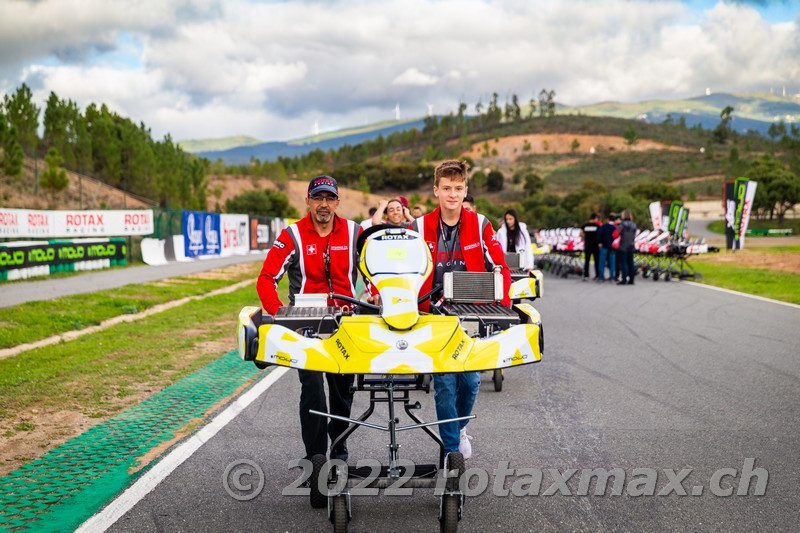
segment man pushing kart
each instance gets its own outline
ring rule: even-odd
[[[503,305],[510,306],[508,295],[511,282],[510,271],[506,264],[503,249],[495,238],[495,233],[489,220],[477,212],[464,209],[463,205],[467,192],[467,163],[456,160],[446,160],[435,168],[433,191],[439,202],[439,207],[413,222],[409,227],[421,234],[431,250],[434,269],[420,290],[420,294],[426,294],[434,287],[441,288],[420,306],[420,311],[427,311],[431,302],[435,303],[442,298],[441,286],[445,272],[454,271],[484,272],[488,270],[501,270],[503,278]],[[468,416],[471,414],[480,384],[480,372],[434,374],[434,394],[438,420]],[[468,420],[439,424],[439,430],[445,449],[445,454],[460,451],[466,460],[472,453],[469,437],[465,432]]]
[[[306,201],[308,215],[283,230],[268,253],[257,283],[257,289],[264,312],[274,315],[283,304],[277,296],[277,284],[285,273],[289,276],[289,303],[293,306],[296,294],[333,293],[355,297],[358,261],[355,243],[362,230],[354,221],[344,219],[335,214],[339,201],[337,181],[329,176],[318,176],[310,181]],[[300,409],[301,432],[307,460],[317,454],[326,455],[329,436],[332,443],[348,426],[347,422],[310,415],[309,409],[349,417],[353,396],[350,388],[355,376],[325,373],[329,391],[330,412],[326,407],[323,379],[323,373],[298,369],[298,376],[301,382]],[[331,450],[330,457],[346,461],[348,457],[347,443],[343,442],[337,448]],[[336,301],[329,301],[327,305],[338,305]]]

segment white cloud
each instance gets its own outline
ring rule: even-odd
[[[429,75],[419,71],[416,67],[410,67],[392,80],[392,85],[421,86],[426,86],[435,85],[438,80],[436,76]]]
[[[739,3],[721,3],[701,13],[678,1],[645,1],[408,0],[256,3],[248,0],[116,0],[42,0],[38,2],[0,1],[0,93],[11,91],[26,80],[43,100],[50,90],[80,103],[105,102],[137,121],[144,121],[158,135],[171,131],[176,138],[245,133],[268,139],[305,135],[317,117],[322,124],[348,125],[391,117],[394,106],[399,101],[404,116],[424,115],[428,102],[439,112],[451,111],[463,99],[472,111],[479,97],[485,104],[493,91],[502,99],[516,93],[524,103],[543,88],[555,89],[558,101],[576,104],[604,100],[636,100],[693,96],[712,86],[714,91],[749,91],[787,83],[787,91],[800,92],[800,38],[797,20],[770,24],[755,9]],[[130,46],[130,39],[136,41],[142,64],[117,66],[96,59],[113,56],[116,47]]]

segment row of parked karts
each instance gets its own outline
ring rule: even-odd
[[[634,242],[635,251],[634,260],[635,270],[645,278],[651,278],[655,281],[661,279],[668,281],[672,279],[701,279],[701,275],[689,262],[690,256],[714,252],[718,252],[719,248],[710,246],[701,239],[680,239],[673,237],[667,230],[643,230],[637,232]],[[565,278],[572,274],[582,276],[584,261],[584,244],[580,228],[540,229],[535,235],[536,243],[534,247],[535,261],[537,268]]]

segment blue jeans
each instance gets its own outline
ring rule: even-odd
[[[607,261],[609,268],[609,279],[613,280],[615,278],[616,268],[616,254],[615,252],[604,247],[599,250],[599,260],[600,264],[599,279],[604,280],[605,267]]]
[[[434,374],[433,377],[437,420],[461,417],[470,415],[477,396],[481,380],[479,371],[462,373]],[[460,430],[467,425],[468,420],[439,424],[439,432],[445,448],[445,454],[459,451]]]

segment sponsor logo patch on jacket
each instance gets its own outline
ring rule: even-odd
[[[283,249],[285,248],[285,244],[283,242],[276,240],[275,240],[273,244],[273,247],[277,247],[278,248]]]
[[[464,246],[463,250],[465,251],[470,250],[474,248],[476,248],[480,246],[480,243],[474,243]]]

